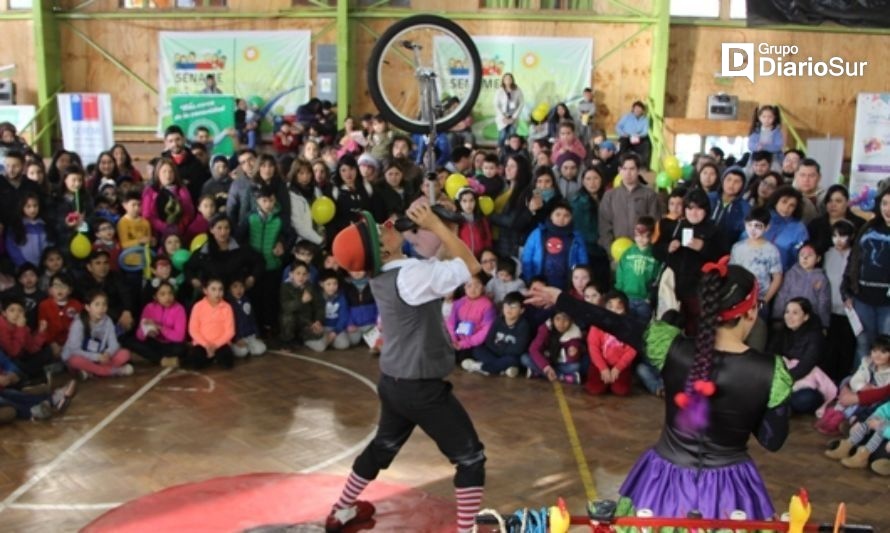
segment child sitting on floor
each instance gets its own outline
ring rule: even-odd
[[[464,286],[464,296],[454,301],[451,311],[446,321],[447,330],[450,334],[458,362],[471,356],[474,348],[483,344],[495,320],[496,314],[494,306],[491,301],[484,294],[484,282],[482,278],[485,274],[477,273]]]
[[[166,281],[162,281],[155,290],[152,301],[147,304],[142,312],[140,323],[135,335],[142,344],[139,350],[138,354],[154,363],[159,363],[163,367],[178,367],[179,359],[185,355],[186,315],[185,308],[175,300],[175,290],[172,284]]]
[[[219,366],[225,369],[231,369],[234,365],[234,354],[230,344],[235,335],[235,323],[234,314],[231,307],[224,299],[224,285],[222,280],[217,278],[210,278],[205,281],[203,288],[204,298],[196,303],[192,309],[188,328],[192,341],[191,345],[185,358],[183,366],[199,369],[208,367],[215,361]]]
[[[502,304],[502,314],[490,329],[483,345],[473,348],[473,358],[464,359],[461,364],[462,368],[470,372],[475,372],[487,375],[505,375],[509,377],[514,377],[518,375],[522,357],[526,355],[531,338],[531,331],[527,322],[523,316],[523,295],[519,292],[511,292],[506,295]]]
[[[58,358],[67,339],[72,321],[79,315],[83,307],[77,299],[71,297],[73,286],[73,282],[67,274],[59,273],[52,276],[48,290],[49,294],[38,306],[38,323],[46,322],[47,326],[45,337],[53,357]]]
[[[264,355],[267,348],[264,342],[257,337],[258,329],[254,316],[252,302],[246,294],[244,280],[237,279],[232,281],[229,287],[229,295],[228,302],[232,306],[235,318],[236,328],[235,339],[231,346],[235,356],[241,358],[250,355],[256,357]]]
[[[529,348],[529,355],[523,356],[522,362],[528,368],[527,377],[539,377],[543,376],[552,382],[558,380],[574,384],[581,384],[580,367],[583,345],[583,341],[580,328],[575,324],[567,313],[559,311],[554,314],[552,318],[540,326]]]
[[[71,369],[78,371],[82,380],[92,376],[128,376],[133,374],[134,368],[129,364],[130,352],[119,345],[115,325],[107,313],[108,307],[108,299],[105,293],[99,290],[92,290],[86,294],[81,312],[78,319],[72,322],[67,341],[62,352],[62,358]]]
[[[609,391],[616,395],[623,396],[628,395],[631,390],[633,374],[633,363],[637,353],[634,348],[620,341],[610,334],[592,325],[587,336],[587,346],[592,365],[591,370],[588,374],[585,388],[590,394],[599,395]],[[620,315],[625,315],[629,306],[627,297],[621,291],[610,291],[604,298],[606,305],[606,309]]]

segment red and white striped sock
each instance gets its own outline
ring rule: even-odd
[[[455,488],[456,501],[457,507],[457,530],[460,532],[467,532],[472,531],[474,523],[475,516],[480,510],[484,489],[481,485],[477,487],[465,487]]]
[[[371,481],[358,476],[354,471],[351,471],[338,501],[334,505],[334,510],[344,509],[353,506],[358,497],[365,488]]]

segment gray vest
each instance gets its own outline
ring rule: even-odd
[[[411,379],[441,379],[448,375],[455,367],[455,356],[450,337],[446,330],[442,313],[442,299],[437,299],[418,306],[408,305],[398,293],[397,278],[400,269],[396,268],[380,274],[370,280],[370,286],[378,308],[384,341],[380,357],[380,368],[382,373],[394,378]]]

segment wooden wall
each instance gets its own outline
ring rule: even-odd
[[[849,156],[853,133],[857,93],[862,92],[877,92],[890,90],[890,66],[883,56],[890,47],[890,35],[833,34],[821,32],[787,32],[742,28],[735,29],[680,26],[671,27],[671,37],[665,117],[702,118],[706,116],[707,96],[720,92],[737,95],[740,101],[740,119],[750,120],[757,106],[770,103],[779,103],[786,109],[796,130],[804,141],[810,137],[830,135],[845,137],[845,153]],[[802,61],[808,56],[826,61],[835,55],[850,61],[867,61],[865,76],[858,78],[800,78],[770,77],[756,78],[753,84],[746,78],[717,78],[721,68],[721,46],[722,42],[743,42],[797,45]]]
[[[19,104],[37,104],[37,71],[35,61],[33,31],[33,26],[31,20],[13,20],[0,18],[0,35],[2,35],[2,46],[0,46],[0,65],[16,64],[16,70],[11,76],[17,87],[17,100]],[[3,78],[7,74],[0,74]]]

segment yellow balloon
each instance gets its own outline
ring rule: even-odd
[[[620,174],[618,176],[617,174],[613,180],[613,188],[617,188],[621,186],[622,184],[622,180]]]
[[[532,119],[539,123],[545,121],[549,112],[549,107],[546,103],[542,103],[535,107],[531,114]]]
[[[494,201],[488,196],[482,196],[478,198],[478,204],[481,211],[483,215],[488,216],[493,212],[494,208]]]
[[[449,175],[445,182],[445,191],[449,198],[455,198],[461,188],[469,186],[469,182],[465,176],[461,174],[456,173]]]
[[[315,223],[321,225],[327,224],[329,222],[334,218],[336,211],[336,207],[334,201],[330,198],[326,196],[321,196],[312,203],[311,210],[312,218]]]
[[[92,248],[91,244],[88,238],[81,233],[77,233],[72,240],[70,244],[70,250],[73,257],[77,259],[85,259],[90,255]]]
[[[634,243],[630,238],[626,237],[621,237],[612,242],[611,249],[610,249],[612,257],[615,262],[619,261],[624,254]]]
[[[681,169],[678,159],[674,156],[666,156],[663,161],[663,165],[665,169],[669,171],[673,168]]]
[[[667,174],[671,179],[671,180],[675,181],[679,180],[682,176],[682,169],[677,166],[672,166],[670,167],[666,167],[665,170]]]
[[[189,248],[190,252],[194,253],[202,247],[208,240],[207,233],[202,233],[195,236],[192,241]]]

